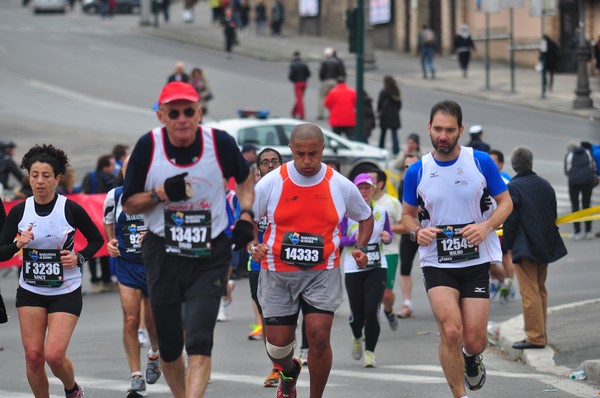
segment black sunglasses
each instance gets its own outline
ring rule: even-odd
[[[179,110],[170,110],[167,115],[168,115],[169,119],[173,120],[177,120],[179,117],[181,113]],[[188,118],[189,118],[193,117],[196,113],[196,109],[192,108],[187,108],[183,110],[183,114]]]
[[[265,159],[260,162],[259,164],[262,166],[270,166],[268,165],[278,166],[280,163],[279,159],[275,158],[270,160],[269,159]]]

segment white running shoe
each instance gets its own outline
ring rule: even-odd
[[[376,366],[375,354],[371,351],[365,351],[364,358],[364,367],[367,368],[375,368]]]
[[[230,302],[223,299],[221,299],[219,311],[217,318],[217,321],[222,322],[226,322],[231,320],[228,307],[229,307],[230,303]]]
[[[362,357],[363,352],[362,343],[362,339],[360,338],[356,339],[352,337],[352,347],[351,354],[353,359],[359,361]]]

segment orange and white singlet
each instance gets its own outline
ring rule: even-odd
[[[355,185],[343,176],[324,164],[316,175],[308,177],[300,174],[295,168],[293,162],[289,162],[263,177],[254,188],[256,193],[254,206],[255,218],[257,222],[265,215],[269,221],[269,226],[264,235],[264,243],[269,246],[269,251],[262,262],[262,268],[279,272],[332,269],[340,265],[339,253],[340,233],[338,226],[345,213],[355,220],[366,220],[371,214],[371,209],[364,201]]]

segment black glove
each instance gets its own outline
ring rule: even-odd
[[[190,197],[187,192],[185,178],[188,174],[187,172],[171,177],[167,178],[164,183],[164,189],[170,202],[171,201],[175,202],[189,199]]]
[[[254,225],[250,222],[242,219],[238,219],[236,223],[232,232],[232,241],[234,245],[234,250],[239,250],[244,248],[249,242],[253,240],[254,236]]]
[[[583,148],[588,150],[592,150],[592,144],[589,142],[582,141],[581,143],[581,147],[583,147]]]

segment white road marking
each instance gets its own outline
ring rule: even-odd
[[[154,115],[154,112],[150,109],[129,105],[112,101],[105,100],[53,85],[35,80],[32,80],[25,83],[27,86],[51,93],[59,96],[83,103],[95,106],[138,114],[147,116],[150,115]]]

